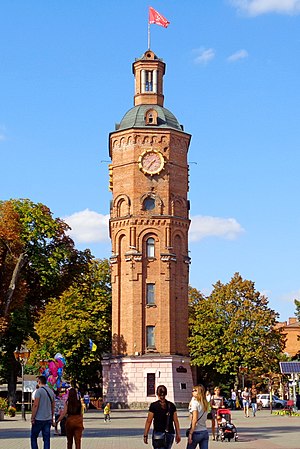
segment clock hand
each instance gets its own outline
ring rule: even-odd
[[[157,160],[153,159],[148,166],[149,169],[156,161]]]

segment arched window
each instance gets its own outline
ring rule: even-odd
[[[155,199],[151,197],[148,197],[144,200],[143,205],[144,210],[153,210],[155,207]]]
[[[150,109],[146,111],[145,116],[145,121],[146,125],[157,125],[158,114],[156,110],[154,109]]]
[[[154,238],[151,237],[147,239],[146,244],[146,249],[147,257],[149,258],[153,258],[155,255],[155,242]]]
[[[151,71],[146,71],[146,91],[148,91],[152,92],[153,90],[153,72]]]

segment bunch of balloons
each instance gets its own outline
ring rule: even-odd
[[[56,390],[62,387],[62,383],[63,369],[66,363],[64,357],[58,352],[54,357],[54,359],[48,360],[44,360],[40,361],[40,371],[41,375],[45,376],[47,380],[47,385],[54,390]]]

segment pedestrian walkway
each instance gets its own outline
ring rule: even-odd
[[[239,442],[218,442],[210,440],[209,449],[217,449],[229,444],[235,449],[300,449],[300,417],[272,416],[268,410],[264,410],[257,413],[256,418],[245,418],[241,411],[234,411],[231,416],[238,430],[239,436]],[[85,428],[83,436],[82,449],[152,449],[151,439],[146,447],[143,442],[143,431],[147,411],[119,410],[112,410],[111,422],[104,423],[102,411],[90,411],[84,415],[84,424]],[[30,449],[30,414],[26,422],[22,421],[20,416],[13,418],[5,417],[5,421],[0,421],[0,449]],[[186,410],[179,410],[178,414],[181,428],[182,440],[178,445],[174,444],[173,449],[186,449],[185,430],[188,426],[188,414]],[[66,449],[66,438],[59,436],[51,436],[51,449]],[[39,448],[44,448],[40,437]]]

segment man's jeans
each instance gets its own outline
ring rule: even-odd
[[[50,449],[50,432],[52,421],[50,420],[45,421],[43,420],[35,420],[34,424],[32,424],[31,433],[31,449],[38,449],[37,439],[39,435],[39,434],[42,430],[42,434],[44,443],[44,449]]]
[[[254,418],[255,417],[257,410],[257,403],[251,403],[252,408],[252,412]]]

